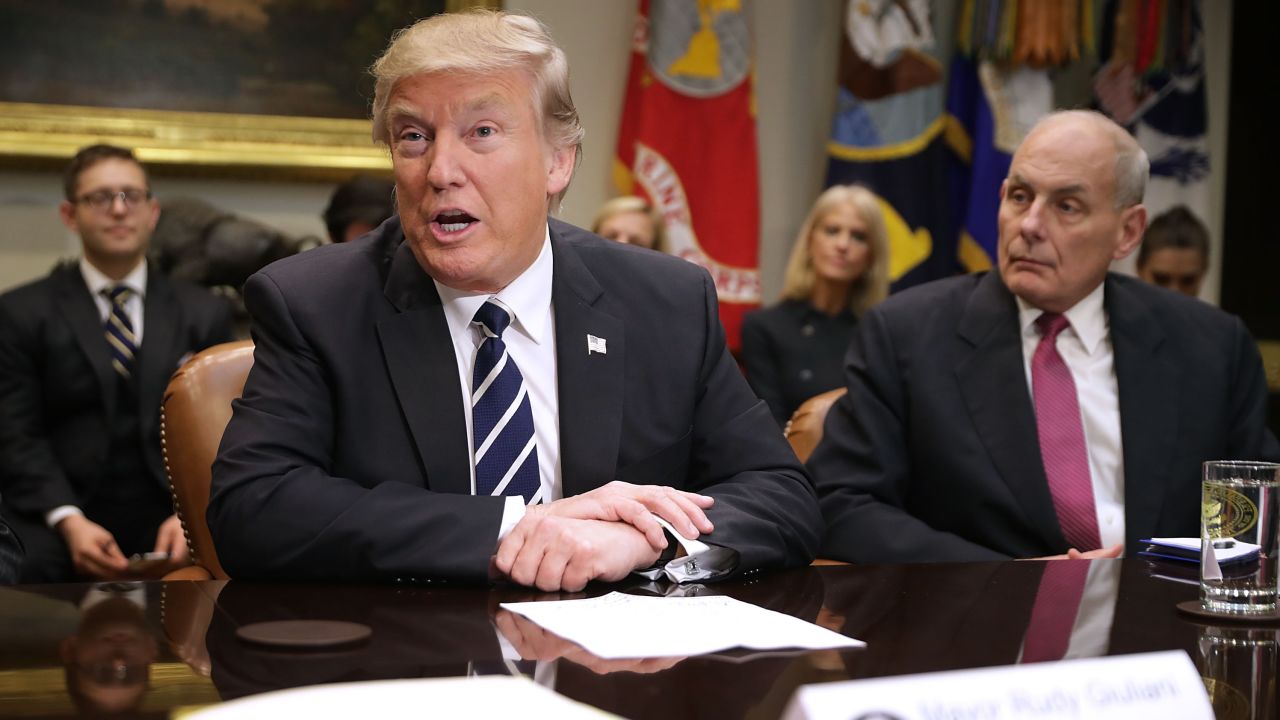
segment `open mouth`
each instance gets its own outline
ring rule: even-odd
[[[447,210],[436,215],[433,221],[443,232],[448,234],[457,233],[465,230],[478,221],[476,218],[463,211],[457,210]]]

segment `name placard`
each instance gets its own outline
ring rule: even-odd
[[[1151,717],[1166,720],[1213,720],[1214,714],[1202,680],[1190,658],[1182,651],[1162,652],[853,681],[803,686],[796,693],[783,716],[785,720],[1060,720],[1070,719],[1127,720]]]

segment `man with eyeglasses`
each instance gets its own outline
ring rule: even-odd
[[[128,556],[154,551],[169,553],[169,564],[152,570],[157,573],[186,564],[188,555],[179,520],[174,513],[160,452],[159,407],[169,376],[191,353],[231,339],[230,311],[226,303],[198,287],[165,278],[146,263],[146,253],[159,213],[144,170],[129,149],[95,144],[78,152],[66,170],[60,216],[66,227],[81,238],[81,260],[57,265],[49,276],[0,295],[0,507],[27,549],[19,580],[25,583],[68,581],[78,578],[113,579],[128,576]]]

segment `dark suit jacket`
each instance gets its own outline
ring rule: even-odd
[[[851,311],[833,317],[822,313],[805,301],[785,300],[776,305],[747,314],[743,320],[741,358],[750,386],[769,406],[780,426],[784,426],[796,409],[806,400],[818,394],[843,386],[843,359],[857,322]]]
[[[255,363],[215,461],[208,519],[220,559],[231,576],[300,579],[387,580],[404,576],[485,581],[496,542],[504,500],[470,495],[470,453],[454,351],[436,287],[404,244],[384,274],[378,254],[383,233],[402,233],[395,217],[361,240],[315,250],[275,263],[248,281],[244,299],[254,318]],[[707,273],[688,262],[606,241],[559,221],[550,221],[563,493],[569,497],[616,479],[632,483],[669,485],[710,494],[718,501],[709,514],[717,528],[710,540],[740,552],[739,571],[808,563],[820,537],[820,520],[811,483],[773,423],[766,406],[751,393],[726,349],[713,286]],[[587,353],[587,334],[607,339],[607,353]]]
[[[99,489],[107,463],[110,422],[116,411],[118,383],[99,312],[76,263],[64,263],[44,278],[0,295],[0,439],[0,492],[5,506],[19,513],[38,515],[63,504],[82,505]],[[146,465],[152,480],[168,490],[159,439],[159,411],[164,389],[180,361],[189,354],[231,339],[229,306],[198,286],[167,279],[153,266],[149,268],[144,305],[143,337],[135,368],[140,426]]]
[[[863,317],[845,363],[849,393],[830,410],[823,439],[810,461],[828,529],[822,555],[846,560],[895,562],[972,560],[1057,555],[1068,547],[1059,527],[1040,456],[1033,406],[1027,387],[1015,299],[995,272],[938,281],[895,296]],[[1266,390],[1257,349],[1240,320],[1206,304],[1117,275],[1107,277],[1104,303],[1109,318],[1118,390],[1124,467],[1125,543],[1132,553],[1140,537],[1198,535],[1201,462],[1210,459],[1275,459],[1280,450],[1265,424]]]
[[[18,573],[24,554],[23,545],[6,523],[2,515],[0,515],[0,585],[8,585],[18,582]]]

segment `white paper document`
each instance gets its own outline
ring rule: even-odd
[[[801,686],[783,714],[784,720],[847,720],[851,718],[894,718],[898,720],[1131,720],[1137,718],[1158,718],[1162,720],[1213,720],[1214,713],[1199,672],[1185,651],[1162,652],[870,679]]]
[[[277,720],[281,718],[382,718],[417,717],[482,718],[555,718],[559,720],[608,720],[617,716],[572,700],[525,679],[501,676],[389,680],[321,685],[275,691],[232,700],[187,714],[185,720]]]
[[[864,643],[797,618],[723,596],[682,597],[644,597],[614,592],[598,598],[560,601],[503,603],[501,607],[519,615],[605,659],[622,659],[691,656],[740,647],[758,650],[787,648],[814,649],[865,647]]]

